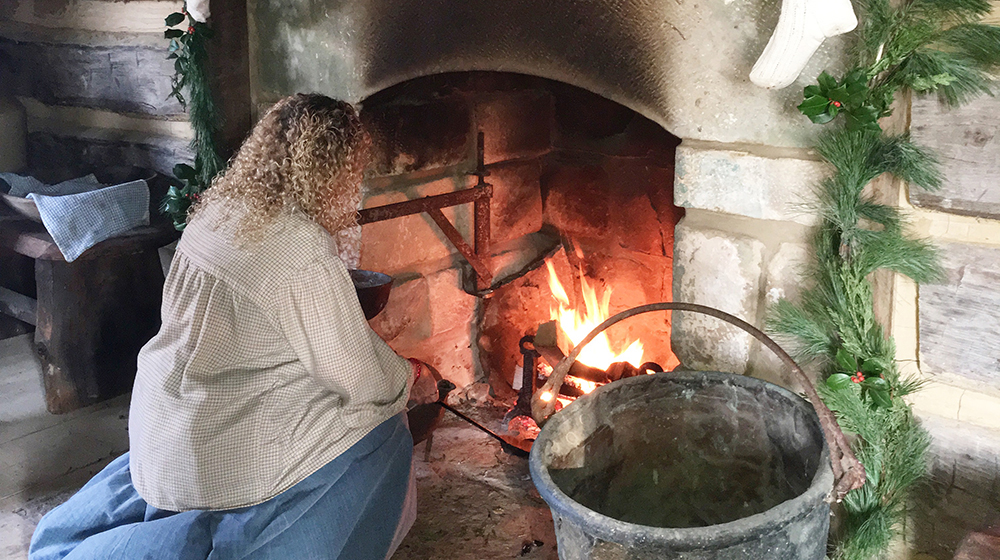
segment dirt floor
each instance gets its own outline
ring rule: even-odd
[[[554,560],[558,558],[551,513],[531,482],[526,459],[504,454],[497,442],[447,411],[434,435],[429,454],[423,442],[414,448],[418,493],[418,516],[413,526],[392,560],[423,560],[437,558],[453,560],[483,560],[517,558]],[[498,406],[462,407],[464,412],[495,431],[501,429],[500,419],[506,410]]]

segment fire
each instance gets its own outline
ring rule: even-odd
[[[576,345],[598,325],[609,317],[609,304],[612,291],[609,286],[600,296],[585,278],[581,275],[581,288],[584,304],[583,312],[570,307],[570,301],[564,288],[558,279],[553,264],[547,261],[550,288],[559,306],[552,308],[551,318],[556,321],[572,343]],[[643,347],[640,341],[632,341],[623,352],[617,353],[613,351],[606,333],[602,332],[586,346],[578,358],[579,362],[600,369],[607,370],[610,365],[617,362],[628,362],[637,368],[643,363]],[[597,385],[580,379],[588,385],[580,388],[589,394]]]

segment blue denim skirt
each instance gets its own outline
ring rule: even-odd
[[[172,512],[151,507],[137,493],[131,482],[128,453],[114,460],[65,503],[52,510],[39,523],[32,538],[29,560],[133,560],[148,559],[165,560],[298,559],[381,560],[386,557],[399,524],[410,476],[413,444],[402,413],[382,423],[346,452],[288,490],[261,504],[232,510]]]

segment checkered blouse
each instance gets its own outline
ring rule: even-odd
[[[293,486],[356,443],[373,428],[404,408],[411,379],[411,365],[392,351],[367,325],[347,271],[338,257],[333,239],[325,230],[302,215],[283,215],[271,223],[260,241],[235,243],[230,220],[218,225],[222,208],[206,208],[184,231],[164,287],[161,331],[140,351],[129,420],[131,476],[138,493],[153,507],[174,511],[194,509],[230,509],[260,503]]]

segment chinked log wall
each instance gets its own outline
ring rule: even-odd
[[[129,2],[102,0],[0,0],[0,95],[13,94],[25,108],[27,116],[27,173],[52,181],[115,167],[139,166],[168,174],[176,163],[192,161],[189,144],[193,135],[184,109],[175,99],[168,99],[173,69],[163,37],[165,15],[182,8],[181,1],[138,0]],[[223,128],[218,138],[226,158],[250,128],[250,111],[245,0],[215,0],[212,4],[214,26],[218,29],[211,46],[213,84],[223,113]],[[33,279],[31,263],[9,255],[0,255],[5,286],[26,292]],[[27,326],[0,316],[0,337],[23,332]]]
[[[176,100],[167,98],[173,69],[162,34],[166,15],[181,8],[182,2],[142,0],[124,3],[101,0],[4,0],[0,12],[0,85],[4,91],[18,96],[28,114],[28,163],[30,172],[52,178],[89,172],[101,166],[137,165],[168,173],[175,163],[190,160],[191,130],[184,110]],[[243,0],[213,1],[213,18],[219,31],[212,43],[215,85],[224,113],[224,126],[220,140],[225,147],[232,148],[249,128],[249,82],[246,58],[246,6]]]

